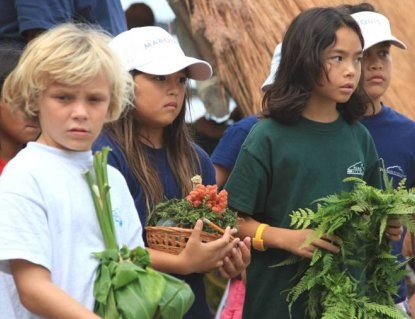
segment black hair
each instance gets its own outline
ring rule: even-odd
[[[351,15],[360,12],[366,11],[373,12],[377,12],[377,11],[373,5],[369,3],[363,2],[362,3],[354,4],[356,5],[348,4],[340,5],[336,8],[346,13]],[[364,92],[368,104],[371,108],[374,115],[375,113],[375,106],[373,102],[370,98],[364,90]],[[361,78],[365,77],[364,76],[364,67],[362,70]]]
[[[23,45],[17,42],[11,41],[0,42],[0,95],[1,97],[4,82],[7,77],[15,67],[17,64],[23,51]]]
[[[147,146],[138,138],[142,125],[137,117],[135,107],[126,110],[119,120],[106,124],[104,131],[119,145],[127,160],[134,176],[143,189],[147,210],[149,214],[157,204],[164,200],[164,192],[162,180],[163,176],[160,176],[155,163],[151,161],[147,151]],[[201,172],[201,163],[196,151],[192,143],[193,141],[188,127],[185,121],[186,105],[189,101],[190,88],[187,87],[184,101],[180,112],[171,124],[165,127],[163,133],[163,146],[166,150],[168,163],[171,168],[176,179],[181,188],[181,193],[183,197],[190,192],[192,188],[191,178],[197,172]],[[138,70],[133,70],[129,73],[134,77],[145,74],[145,73]]]
[[[294,124],[299,120],[314,89],[318,85],[321,78],[325,73],[324,60],[324,50],[336,41],[336,31],[343,26],[352,29],[359,38],[363,49],[364,41],[360,29],[356,21],[348,14],[341,10],[331,7],[316,7],[304,11],[295,18],[288,28],[282,44],[281,60],[272,85],[266,92],[262,101],[263,115],[274,119],[285,124]],[[358,87],[347,102],[337,104],[338,111],[348,123],[353,123],[366,113],[368,99],[360,83]]]
[[[369,3],[364,2],[357,4],[353,5],[351,4],[347,4],[341,5],[337,7],[336,8],[346,13],[347,14],[352,14],[365,11],[376,12],[376,11],[375,7],[371,4]]]
[[[153,11],[150,6],[144,3],[132,3],[125,12],[126,19],[127,23],[127,28],[129,29],[137,27],[151,26],[155,26],[155,17]]]

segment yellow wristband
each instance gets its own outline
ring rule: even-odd
[[[268,224],[263,224],[263,223],[259,225],[256,231],[255,236],[252,240],[252,244],[253,248],[259,251],[265,251],[266,249],[263,242],[262,236],[265,228],[269,226]]]

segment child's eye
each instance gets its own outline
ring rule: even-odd
[[[188,80],[189,79],[185,76],[179,78],[181,79],[179,80],[181,84],[186,84]]]
[[[56,98],[54,99],[60,100],[58,101],[66,102],[71,100],[71,97],[68,95],[58,95],[54,97]]]
[[[164,81],[166,80],[166,76],[162,75],[158,75],[154,76],[154,79],[157,81]]]
[[[383,57],[387,57],[389,55],[389,51],[387,50],[381,50],[379,53],[380,56]]]
[[[103,99],[99,97],[92,97],[88,100],[93,103],[98,103],[103,101]]]
[[[333,56],[331,59],[336,62],[341,62],[343,59],[343,57],[341,56]]]

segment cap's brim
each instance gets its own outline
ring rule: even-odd
[[[391,44],[396,46],[402,49],[406,49],[407,48],[405,44],[403,42],[393,36],[385,38],[385,37],[374,39],[372,41],[365,43],[365,47],[364,50],[366,50],[372,47],[373,46],[383,42],[390,42]]]
[[[132,66],[132,68],[145,73],[156,75],[166,75],[174,73],[184,69],[188,69],[188,77],[195,80],[205,80],[209,79],[212,75],[212,69],[209,63],[195,58],[184,56],[170,56],[172,57],[161,59],[155,59],[151,62],[141,65]]]
[[[273,84],[274,79],[274,75],[270,74],[266,80],[264,82],[261,87],[261,88],[263,92],[267,91],[269,87]]]
[[[262,91],[264,92],[273,84],[276,73],[278,70],[279,65],[281,58],[282,42],[281,42],[275,47],[272,59],[271,64],[270,72],[267,78],[264,82],[261,87]]]

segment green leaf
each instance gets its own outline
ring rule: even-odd
[[[119,289],[115,290],[115,298],[117,302],[117,307],[120,313],[124,319],[132,319],[136,318],[145,319],[152,319],[156,311],[157,307],[158,300],[155,302],[142,297],[140,293],[137,293],[141,290],[138,289],[139,283],[135,281],[135,283],[125,286]]]
[[[118,263],[116,269],[115,268],[115,273],[112,278],[112,284],[114,288],[115,289],[119,289],[119,288],[129,284],[131,282],[137,280],[138,277],[140,272],[143,273],[147,272],[145,270],[132,263],[128,261],[126,262],[122,262]]]
[[[147,250],[141,247],[136,247],[136,248],[130,251],[130,254],[132,262],[141,267],[145,268],[150,265],[150,256]]]
[[[140,292],[142,297],[151,302],[156,301],[156,305],[158,304],[166,288],[166,281],[163,276],[161,272],[156,271],[148,267],[145,273],[137,277],[138,279]]]
[[[98,266],[97,273],[97,274],[93,290],[95,299],[100,303],[105,304],[106,304],[108,296],[111,286],[111,278],[109,270],[107,266],[102,264]]]
[[[178,318],[182,318],[184,315],[190,308],[194,301],[194,295],[190,287],[183,281],[171,276],[167,274],[162,274],[167,283],[166,288],[162,297],[159,305],[160,307],[157,318],[163,319]]]
[[[295,255],[291,255],[291,256],[276,264],[269,266],[269,268],[273,268],[285,266],[291,265],[299,262],[301,259],[300,257]]]

